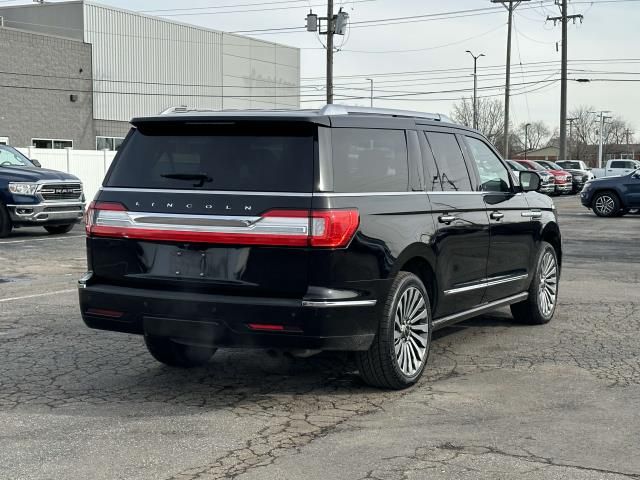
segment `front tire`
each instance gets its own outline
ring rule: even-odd
[[[11,220],[5,206],[0,202],[0,238],[5,238],[10,234],[12,229],[12,225]]]
[[[75,224],[69,224],[65,225],[54,225],[44,226],[45,230],[50,234],[65,234],[69,232],[73,229],[74,225]]]
[[[209,361],[217,349],[213,347],[207,347],[187,345],[175,342],[168,338],[145,335],[145,343],[150,354],[158,361],[171,367],[190,368],[204,365]]]
[[[545,324],[549,322],[553,316],[557,305],[557,300],[559,277],[559,268],[557,254],[553,246],[546,242],[542,242],[542,246],[538,255],[536,263],[536,269],[528,291],[529,295],[527,300],[511,305],[511,311],[515,320],[524,323],[534,325]]]
[[[400,272],[394,281],[385,302],[376,335],[370,349],[365,352],[357,352],[356,359],[362,379],[371,386],[392,389],[402,389],[413,385],[421,376],[425,367],[430,349],[432,326],[431,306],[424,284],[416,275],[408,272]]]
[[[595,214],[601,217],[612,217],[617,215],[621,207],[619,198],[615,193],[608,191],[600,192],[595,195],[592,201],[592,207]]]

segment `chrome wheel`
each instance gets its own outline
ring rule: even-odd
[[[411,287],[405,290],[397,304],[394,319],[394,346],[397,365],[405,375],[412,376],[420,370],[425,359],[429,343],[429,314],[427,310],[427,304],[422,293],[418,288]]]
[[[551,252],[547,251],[544,255],[540,262],[539,283],[538,299],[540,311],[544,317],[549,317],[553,312],[555,307],[557,294],[558,272],[555,256]]]
[[[601,195],[596,199],[595,204],[595,209],[600,213],[605,216],[610,215],[614,210],[615,206],[615,202],[614,198],[609,195]]]

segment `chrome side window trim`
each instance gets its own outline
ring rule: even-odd
[[[483,195],[487,194],[487,192],[481,191],[428,191],[430,192],[426,192],[430,195]]]
[[[328,192],[320,192],[312,194],[315,197],[363,197],[386,196],[397,196],[420,195],[426,195],[427,192],[421,191],[405,191],[401,192],[364,192],[352,193],[346,192],[342,193]]]

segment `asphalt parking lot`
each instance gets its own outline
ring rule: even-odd
[[[162,366],[149,356],[140,337],[90,330],[82,324],[77,305],[76,280],[85,270],[84,236],[81,228],[55,238],[37,230],[19,230],[0,245],[0,478],[15,479],[329,479],[461,479],[498,478],[609,479],[640,478],[640,415],[640,215],[600,219],[579,205],[578,197],[556,198],[564,239],[564,265],[558,313],[550,324],[541,327],[514,325],[506,309],[436,333],[426,377],[414,388],[401,392],[378,391],[362,385],[348,356],[324,354],[304,360],[271,355],[261,351],[219,351],[207,367],[182,372]]]

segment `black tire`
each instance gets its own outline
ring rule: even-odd
[[[515,320],[522,323],[534,325],[546,324],[553,318],[557,304],[560,269],[558,265],[557,254],[553,246],[546,242],[543,242],[536,260],[534,275],[528,291],[529,295],[527,300],[511,305],[511,311]],[[548,268],[546,261],[551,257],[553,272]],[[552,296],[550,309],[545,301],[549,301]],[[543,285],[543,276],[546,278]],[[553,295],[549,292],[554,291]]]
[[[12,228],[12,223],[9,214],[4,205],[0,202],[0,238],[4,238],[8,236],[11,232]]]
[[[209,362],[209,361],[217,349],[213,347],[208,347],[187,345],[175,342],[168,338],[158,337],[145,335],[145,343],[150,354],[158,361],[169,366],[175,367],[186,368],[201,366]]]
[[[608,191],[603,191],[595,194],[592,200],[592,209],[597,216],[604,217],[612,217],[617,215],[620,210],[621,206],[618,196],[614,192]]]
[[[383,306],[377,333],[369,350],[356,353],[356,361],[362,379],[371,386],[392,389],[402,389],[413,385],[421,376],[428,359],[431,341],[432,321],[430,301],[424,285],[416,275],[408,272],[400,272],[394,281]],[[400,322],[396,322],[396,313],[398,313]]]
[[[74,225],[75,224],[69,224],[65,225],[54,225],[44,226],[45,230],[50,234],[64,234],[69,232],[73,229]]]

